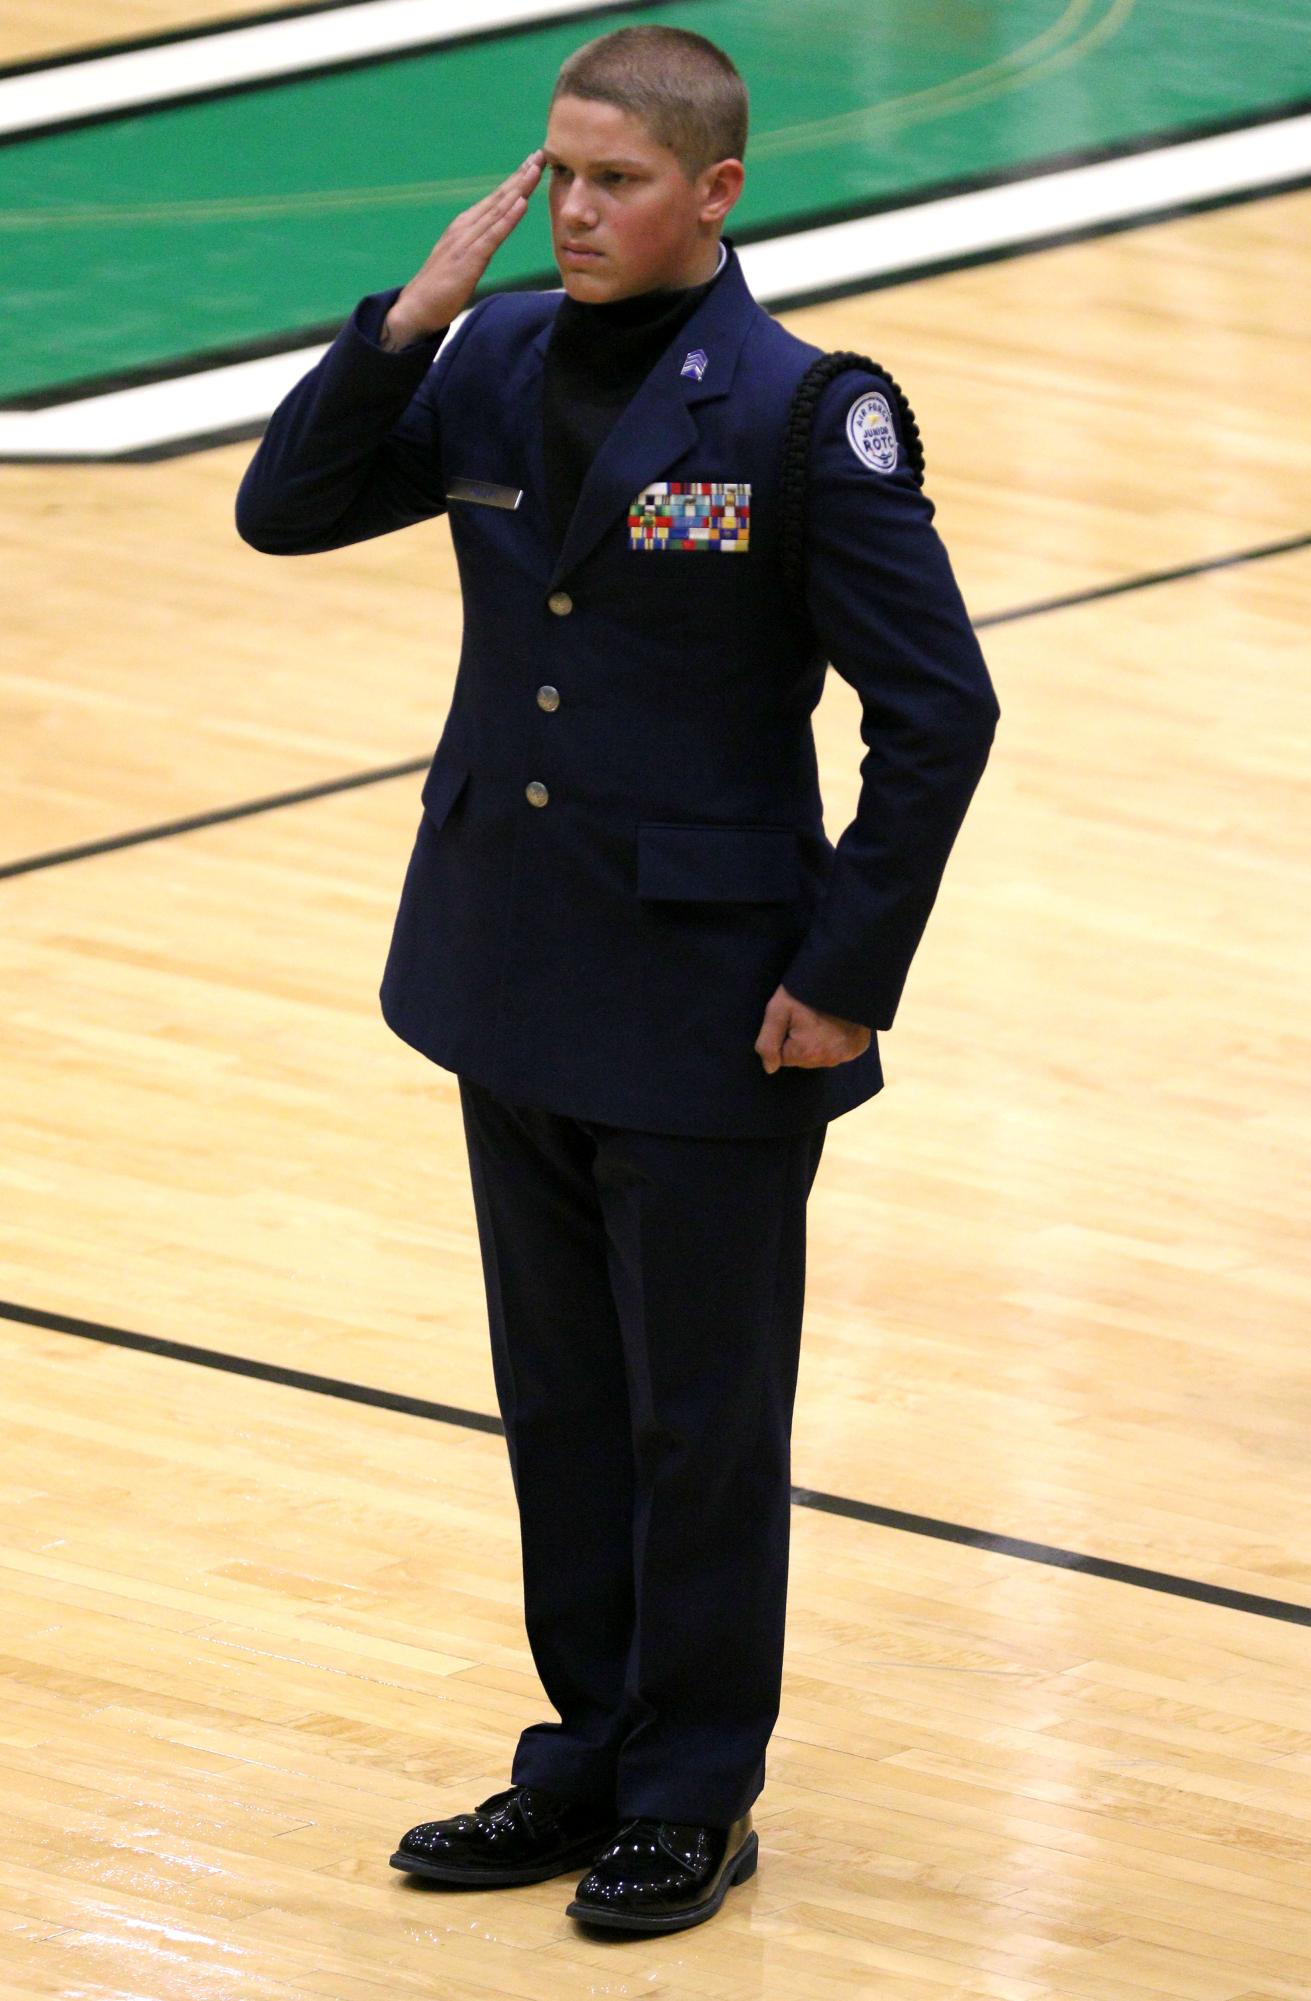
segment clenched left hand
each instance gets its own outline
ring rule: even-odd
[[[755,1047],[767,1074],[774,1074],[779,1067],[834,1067],[862,1055],[871,1043],[870,1028],[811,1008],[780,985],[768,1002]]]

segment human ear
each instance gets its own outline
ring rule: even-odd
[[[741,196],[745,178],[745,170],[741,161],[730,157],[704,170],[701,178],[702,190],[699,220],[710,223],[722,221]]]

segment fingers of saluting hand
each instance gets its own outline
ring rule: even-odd
[[[540,149],[525,160],[500,184],[485,196],[455,217],[450,228],[468,232],[477,235],[490,219],[531,194],[541,176],[543,156]]]
[[[496,250],[523,217],[531,195],[541,176],[544,155],[539,147],[499,187],[450,221],[417,274],[401,291],[389,315],[388,324],[399,337],[402,330],[413,338],[434,329],[445,329],[466,308]]]
[[[495,192],[494,198],[499,204],[512,206],[518,200],[527,200],[541,178],[544,162],[544,154],[541,148],[527,157]]]
[[[483,201],[464,213],[459,222],[468,229],[471,240],[485,248],[489,243],[493,247],[507,235],[525,213],[529,200],[541,177],[543,161],[540,150],[528,157],[516,171]]]

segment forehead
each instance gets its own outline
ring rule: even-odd
[[[622,161],[656,167],[677,159],[675,154],[656,140],[643,119],[619,106],[563,94],[550,109],[544,145],[548,153],[572,166],[583,165],[616,164]]]

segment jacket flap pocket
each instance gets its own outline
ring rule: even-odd
[[[468,776],[468,766],[456,755],[447,753],[439,746],[422,788],[421,799],[426,814],[434,826],[439,828],[446,819]]]
[[[671,823],[641,823],[638,828],[638,897],[650,900],[735,901],[756,902],[789,901],[799,893],[797,838],[792,827],[730,826]]]

